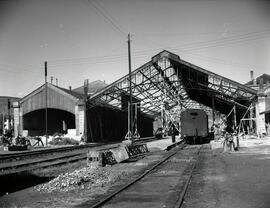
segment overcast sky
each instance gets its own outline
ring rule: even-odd
[[[133,70],[150,60],[152,56],[165,49],[178,54],[183,59],[201,67],[242,83],[249,81],[249,71],[253,69],[256,76],[266,73],[270,74],[270,2],[261,0],[166,0],[63,0],[0,0],[0,95],[22,97],[44,83],[44,61],[48,61],[48,75],[58,78],[59,85],[66,88],[70,85],[74,88],[83,84],[84,79],[89,79],[89,82],[100,79],[110,83],[128,73],[127,52],[127,34],[131,32],[132,40],[132,66]]]

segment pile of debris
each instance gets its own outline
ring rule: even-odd
[[[84,167],[84,168],[77,170],[73,171],[75,172],[60,174],[60,175],[49,182],[38,186],[35,189],[41,192],[45,192],[49,193],[53,191],[62,191],[64,192],[78,188],[82,188],[82,189],[86,188],[89,189],[94,186],[102,186],[107,183],[111,181],[111,179],[109,176],[109,171],[105,169],[107,168],[95,167]]]

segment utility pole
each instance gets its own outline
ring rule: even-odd
[[[87,78],[84,82],[84,142],[88,142],[88,138],[87,123],[87,101],[88,91],[89,83]]]
[[[132,144],[133,136],[133,110],[132,95],[132,91],[131,74],[131,62],[130,45],[130,34],[128,34],[128,55],[129,73],[129,102],[127,102],[128,110],[128,131],[125,137],[125,139],[131,141]]]
[[[46,147],[48,143],[48,120],[47,107],[48,109],[47,102],[47,62],[45,61],[44,65],[45,63],[45,127],[46,143]]]
[[[130,34],[128,34],[128,56],[129,72],[129,88],[130,104],[130,124],[131,140],[133,136],[133,109],[132,94],[132,89],[131,74],[131,56],[130,41]]]
[[[5,118],[4,114],[4,110],[2,113],[2,132],[3,136],[5,132],[4,129],[4,125],[5,120],[4,116]]]
[[[11,106],[10,99],[8,99],[8,130],[11,130],[11,116],[10,112]]]

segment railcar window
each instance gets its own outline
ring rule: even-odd
[[[197,116],[199,114],[197,112],[193,112],[189,114],[192,116]]]

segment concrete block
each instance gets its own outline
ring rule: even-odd
[[[219,140],[220,141],[216,141],[212,140],[210,143],[211,149],[214,150],[212,149],[217,149],[221,148],[222,150],[223,146],[223,141]]]

